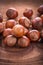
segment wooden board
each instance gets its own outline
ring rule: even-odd
[[[31,43],[30,47],[26,48],[21,48],[15,47],[11,48],[4,46],[1,39],[2,39],[2,36],[0,36],[0,65],[43,65],[43,42],[39,43]],[[18,10],[19,14],[18,18],[17,19],[21,17],[22,15],[23,17],[23,12],[25,8],[32,8],[34,12],[33,18],[34,17],[38,16],[37,15],[36,11],[37,13],[37,9],[42,3],[43,5],[43,0],[0,0],[0,11],[2,14],[4,19],[7,19],[6,18],[6,14],[5,14],[7,9],[10,7],[14,7]],[[5,21],[6,20],[4,20],[4,21]]]

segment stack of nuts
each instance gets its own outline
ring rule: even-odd
[[[3,42],[6,46],[7,45],[11,47],[17,44],[19,47],[28,47],[29,46],[31,41],[34,42],[38,41],[40,38],[43,39],[43,5],[42,5],[38,8],[37,12],[42,15],[40,17],[38,16],[35,18],[31,20],[29,19],[32,18],[33,12],[33,10],[31,9],[27,9],[29,8],[25,9],[25,11],[23,13],[23,17],[22,17],[18,20],[18,24],[15,19],[18,15],[18,11],[14,8],[10,8],[6,11],[6,15],[8,19],[6,22],[1,22],[3,21],[3,17],[0,13],[0,35],[2,32],[2,34],[4,38]]]

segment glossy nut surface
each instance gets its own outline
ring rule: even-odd
[[[30,39],[25,36],[21,37],[18,41],[18,46],[21,47],[26,47],[30,45]]]
[[[13,28],[14,25],[16,25],[16,21],[12,19],[8,20],[7,20],[6,24],[6,28]]]
[[[19,20],[19,23],[27,28],[29,28],[31,24],[30,20],[29,19],[25,17],[21,17]]]
[[[41,30],[42,28],[42,19],[40,17],[36,17],[36,18],[32,20],[32,24],[33,28],[38,29],[36,30]]]
[[[15,37],[20,37],[24,35],[24,27],[22,25],[18,24],[14,26],[12,30],[12,35],[17,36]]]
[[[10,28],[6,28],[8,29],[4,29],[3,34],[4,38],[5,37],[9,35],[11,35],[12,29]]]
[[[33,10],[30,8],[29,10],[28,8],[26,9],[25,10],[23,13],[24,16],[28,18],[31,18],[33,14]]]
[[[7,17],[11,19],[13,19],[17,17],[18,15],[18,11],[14,8],[9,8],[6,12]]]
[[[38,12],[41,14],[43,14],[43,5],[40,5],[38,9]]]
[[[29,37],[31,40],[32,41],[38,41],[40,37],[40,32],[37,30],[32,30],[30,31],[29,32]]]
[[[17,40],[14,36],[10,35],[8,35],[4,40],[4,44],[5,44],[11,47],[15,45]]]

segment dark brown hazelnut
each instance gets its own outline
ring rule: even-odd
[[[36,17],[36,18],[32,20],[32,24],[33,28],[38,29],[36,30],[41,30],[42,28],[42,19],[40,17]]]
[[[12,35],[15,35],[16,37],[20,37],[24,35],[24,27],[22,25],[18,24],[14,26],[12,30]]]
[[[11,19],[13,19],[17,17],[18,15],[18,11],[14,8],[9,8],[6,12],[7,17]]]
[[[8,29],[4,29],[3,34],[4,38],[5,37],[9,35],[11,35],[12,29],[10,28],[6,28]]]
[[[0,22],[4,21],[3,20],[3,17],[1,13],[0,14]]]
[[[12,19],[8,20],[7,19],[6,26],[8,28],[13,28],[14,25],[16,25],[16,21]]]
[[[30,39],[25,36],[24,36],[19,39],[18,40],[18,46],[21,47],[28,47],[30,44]]]
[[[30,20],[29,19],[25,17],[21,17],[19,20],[19,23],[27,28],[29,28],[31,24]]]
[[[38,12],[41,14],[43,14],[43,5],[40,5],[38,9]]]
[[[40,32],[37,30],[32,30],[30,31],[29,32],[29,37],[31,40],[32,41],[38,41],[40,37]]]
[[[33,14],[33,10],[31,9],[27,9],[29,8],[25,9],[25,11],[23,13],[24,16],[28,18],[31,18]]]
[[[17,40],[14,36],[10,35],[8,35],[4,40],[4,44],[7,45],[11,47],[15,45]]]

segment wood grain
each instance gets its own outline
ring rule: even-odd
[[[21,48],[15,47],[11,48],[10,46],[10,48],[6,46],[2,43],[2,38],[3,38],[0,34],[0,65],[43,65],[43,42],[37,43],[31,43],[30,47],[26,48]],[[18,18],[16,20],[20,18],[22,15],[23,17],[23,12],[25,8],[32,8],[34,12],[33,18],[37,16],[37,9],[39,6],[39,5],[43,4],[43,0],[21,0],[23,1],[19,0],[0,0],[0,12],[2,13],[4,20],[2,21],[6,21],[6,14],[5,14],[7,9],[10,7],[14,7],[18,10],[19,14]]]

